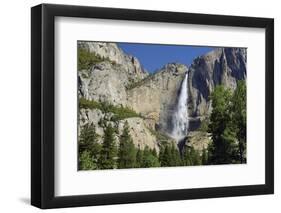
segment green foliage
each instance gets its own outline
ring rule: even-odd
[[[101,111],[102,106],[100,102],[99,102],[88,100],[84,98],[79,98],[79,108],[92,109],[100,109]]]
[[[139,147],[137,150],[136,157],[135,167],[137,168],[141,168],[142,167],[143,157],[143,149],[142,151]]]
[[[153,156],[157,158],[158,158],[158,156],[157,152],[155,148],[153,148],[151,153],[152,153]]]
[[[185,146],[183,152],[183,165],[186,166],[191,166],[200,165],[202,164],[202,160],[199,152],[192,147]]]
[[[137,113],[133,110],[127,107],[122,106],[115,106],[109,103],[105,102],[99,102],[91,100],[88,100],[84,98],[80,98],[79,101],[79,108],[98,109],[102,111],[104,113],[112,113],[114,114],[112,118],[111,119],[112,121],[116,121],[121,120],[132,117],[141,117],[141,115]]]
[[[171,150],[171,160],[170,165],[173,166],[181,166],[182,164],[182,163],[179,151],[177,147],[175,147],[174,143],[172,143]]]
[[[209,131],[212,135],[212,139],[213,143],[210,144],[208,148],[208,163],[213,164],[219,164],[242,163],[246,162],[246,158],[245,154],[246,148],[246,88],[245,81],[239,81],[236,89],[232,95],[230,90],[226,89],[222,86],[216,87],[214,91],[211,95],[212,105],[213,109],[210,118]]]
[[[131,137],[129,133],[129,127],[127,122],[125,122],[123,132],[120,138],[120,141],[118,153],[118,168],[132,168],[135,166],[136,162],[136,150]]]
[[[102,57],[101,56],[96,54],[97,53],[90,52],[87,50],[83,48],[78,48],[78,70],[87,70],[91,68],[94,65],[101,62],[106,61],[111,61],[108,58]]]
[[[161,166],[162,167],[166,167],[170,166],[170,162],[172,157],[171,158],[172,153],[171,155],[171,149],[169,145],[165,144],[166,145],[162,145],[160,148],[159,158]]]
[[[159,167],[161,166],[159,161],[159,157],[155,149],[151,149],[147,146],[143,149],[145,150],[141,150],[139,147],[137,150],[136,156],[136,160],[135,167],[138,168],[144,168],[155,167]]]
[[[165,147],[166,147],[163,143],[160,147],[159,154],[159,160],[161,167],[167,164],[165,161],[166,161],[165,156]]]
[[[82,151],[84,152],[80,153],[79,158],[79,169],[82,170],[91,170],[95,169],[95,166],[92,160],[92,159],[91,155],[89,151]]]
[[[232,108],[231,108],[233,112],[233,121],[234,125],[236,128],[236,138],[238,139],[239,147],[239,159],[241,163],[246,163],[246,85],[245,81],[238,81],[237,87],[233,95],[233,101]]]
[[[230,90],[226,89],[222,86],[218,86],[211,95],[212,105],[213,108],[210,119],[210,124],[209,126],[213,141],[212,147],[210,147],[209,154],[210,154],[208,158],[211,164],[227,164],[232,163],[232,148],[235,148],[235,141],[228,133],[230,132],[227,130],[231,128],[231,115],[230,111],[231,99],[232,98]]]
[[[96,134],[94,125],[92,124],[85,124],[81,129],[81,131],[79,139],[79,152],[82,152],[86,150],[91,152],[91,154],[96,152],[97,151],[97,146],[99,145],[97,142],[97,140],[99,136]]]
[[[202,120],[199,128],[198,131],[207,132],[208,132],[209,128],[209,119],[208,118],[204,118],[206,119]]]
[[[96,169],[98,168],[97,161],[98,158],[100,153],[101,145],[97,143],[98,136],[95,131],[95,127],[91,124],[85,124],[81,129],[81,133],[80,133],[78,146],[79,150],[79,169],[82,170],[92,169]]]
[[[110,123],[106,128],[104,134],[104,139],[101,150],[99,159],[98,160],[99,168],[102,169],[111,169],[116,168],[117,150],[114,137],[115,131],[113,127],[112,127]]]
[[[206,149],[205,148],[202,150],[201,163],[203,165],[208,165],[208,153]]]
[[[178,150],[173,143],[172,145],[166,143],[164,143],[160,148],[159,156],[159,160],[161,165],[161,167],[180,166],[182,166],[182,162],[180,154]]]
[[[156,156],[153,154],[153,150],[150,149],[146,146],[144,150],[143,151],[143,156],[141,166],[143,168],[156,167],[160,167],[160,162],[159,164],[158,156]]]
[[[124,106],[118,107],[111,105],[110,104],[110,109],[109,107],[110,112],[114,113],[114,116],[112,117],[112,121],[116,121],[121,120],[132,117],[141,117],[141,115],[137,113],[133,110],[127,107],[122,107]]]
[[[115,137],[116,129],[111,126],[110,124],[106,126],[102,146],[97,142],[99,137],[96,133],[93,125],[86,124],[81,129],[81,133],[79,139],[79,169],[82,170],[107,169],[121,168],[138,168],[161,167],[182,166],[199,165],[204,161],[200,157],[199,153],[192,148],[186,148],[183,156],[181,157],[179,150],[173,143],[168,143],[166,142],[161,145],[159,155],[156,149],[150,149],[147,145],[142,151],[140,148],[136,149],[130,136],[128,123],[126,122],[124,126],[123,131],[120,137],[118,149],[115,143]],[[203,154],[202,157],[206,155]]]

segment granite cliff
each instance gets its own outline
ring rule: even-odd
[[[79,124],[82,126],[87,123],[93,123],[98,134],[102,136],[104,132],[104,123],[111,123],[118,130],[116,136],[117,142],[119,136],[118,132],[122,132],[124,124],[127,121],[129,125],[134,144],[142,149],[146,146],[159,150],[159,145],[163,140],[173,143],[177,142],[169,136],[170,123],[173,113],[181,84],[185,73],[188,72],[188,109],[190,122],[189,137],[190,144],[197,150],[201,150],[207,146],[209,138],[208,134],[201,134],[199,130],[202,122],[207,118],[212,109],[209,96],[216,85],[222,84],[231,89],[236,89],[237,80],[246,79],[246,49],[238,48],[217,48],[203,56],[197,57],[189,67],[185,65],[176,63],[171,63],[166,65],[153,74],[149,74],[141,65],[138,59],[125,53],[114,43],[91,42],[79,41],[78,48],[98,56],[98,60],[86,69],[78,69],[78,94],[80,99],[88,100],[97,103],[106,103],[115,107],[114,109],[122,108],[130,109],[136,113],[131,116],[116,119],[116,110],[104,110],[99,107],[79,108]],[[199,138],[204,138],[201,140],[196,140]]]

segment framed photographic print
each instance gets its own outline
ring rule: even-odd
[[[267,18],[261,18],[137,10],[43,4],[31,8],[31,29],[32,49],[31,77],[32,87],[31,194],[31,204],[40,208],[52,208],[97,205],[146,202],[267,194],[273,194],[274,188],[274,20]]]

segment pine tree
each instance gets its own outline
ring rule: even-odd
[[[118,168],[132,168],[135,166],[136,158],[136,150],[131,137],[129,133],[129,128],[128,123],[126,120],[124,127],[123,132],[120,138],[120,143],[118,153]]]
[[[82,170],[91,170],[95,169],[95,166],[90,153],[89,151],[84,151],[80,153],[79,158],[79,169]]]
[[[94,128],[93,124],[86,124],[82,127],[81,128],[81,132],[79,138],[79,152],[82,152],[86,150],[89,151],[92,149],[92,145],[97,142],[97,135],[95,131],[95,126]]]
[[[212,135],[212,139],[213,143],[210,146],[208,151],[209,155],[208,159],[211,164],[224,164],[235,163],[237,160],[237,152],[238,148],[235,140],[235,136],[236,128],[234,125],[232,117],[232,110],[231,106],[232,102],[232,96],[230,90],[226,89],[222,86],[217,86],[211,96],[212,104],[213,109],[210,118],[209,130]]]
[[[236,128],[236,137],[238,141],[239,145],[239,159],[240,163],[246,163],[246,85],[245,81],[238,81],[236,90],[235,91],[233,95],[232,102],[233,121]]]
[[[163,165],[164,160],[165,162],[164,156],[165,158],[164,154],[165,150],[165,144],[161,144],[159,152],[159,161],[162,168]]]
[[[195,147],[190,147],[186,146],[184,147],[183,156],[183,165],[188,166],[200,165],[202,164],[202,160],[198,151],[193,148]]]
[[[193,148],[195,147],[191,147],[190,150],[190,157],[192,165],[201,165],[201,160],[200,155],[198,151]]]
[[[155,148],[153,148],[152,153],[153,156],[157,158],[158,158],[157,152]]]
[[[85,124],[81,129],[81,134],[80,132],[78,147],[79,145],[79,169],[96,169],[98,168],[97,161],[100,153],[101,147],[101,146],[98,142],[98,136],[95,131],[95,128],[93,124]],[[91,166],[84,166],[86,165],[90,165],[91,163]]]
[[[155,167],[159,167],[160,165],[158,158],[153,155],[153,151],[147,146],[146,146],[143,152],[143,158],[141,166],[143,168]]]
[[[100,156],[98,161],[98,165],[100,169],[111,169],[116,168],[117,149],[116,147],[114,135],[115,130],[114,129],[110,123],[106,128],[104,134],[104,140],[102,146],[101,153],[100,151]]]
[[[182,158],[183,164],[184,166],[188,166],[192,165],[192,163],[190,157],[190,151],[186,145],[183,150],[183,154]]]
[[[166,167],[171,166],[172,156],[171,150],[170,146],[166,144],[161,152],[162,152],[161,155],[161,167]]]
[[[174,143],[171,146],[171,159],[169,165],[172,166],[180,166],[182,165],[179,151],[175,146]]]
[[[139,147],[136,154],[136,158],[135,167],[137,168],[141,168],[143,160],[143,152]]]
[[[183,166],[180,154],[178,148],[172,143],[173,144],[168,144],[166,143],[161,145],[159,155],[159,160],[162,168],[163,167],[178,166]]]

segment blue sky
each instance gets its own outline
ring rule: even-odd
[[[214,49],[214,48],[210,47],[206,47],[181,45],[169,45],[147,44],[125,43],[118,43],[118,46],[123,49],[125,53],[132,55],[138,58],[145,69],[151,73],[163,67],[166,63],[176,62],[188,65],[190,65],[195,58],[204,54]]]

